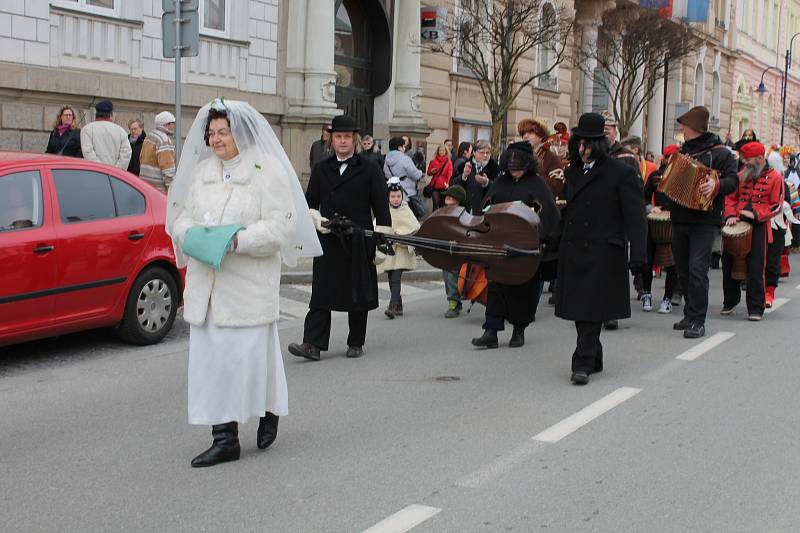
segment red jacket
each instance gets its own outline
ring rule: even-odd
[[[447,189],[453,173],[453,168],[451,160],[446,156],[438,156],[430,161],[427,171],[427,174],[432,177],[430,184],[433,189],[437,191],[443,191]]]
[[[756,216],[755,223],[769,222],[775,215],[781,211],[784,198],[784,185],[780,173],[768,167],[754,180],[748,180],[740,183],[738,189],[725,198],[724,218],[738,217],[746,221],[751,220],[746,217],[740,217],[741,210],[749,210]],[[770,224],[767,224],[769,241],[772,241]]]

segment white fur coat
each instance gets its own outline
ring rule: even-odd
[[[194,226],[240,224],[246,226],[238,234],[238,248],[225,258],[219,271],[189,257],[184,295],[184,319],[192,325],[203,326],[209,305],[213,306],[213,318],[215,326],[230,327],[246,327],[266,324],[276,321],[279,316],[279,294],[281,271],[280,245],[291,238],[295,230],[296,217],[288,177],[278,160],[265,154],[242,153],[238,166],[231,170],[231,180],[224,184],[222,162],[215,156],[198,165],[195,179],[184,210],[175,222],[173,234],[178,244],[182,243],[188,229]]]
[[[385,261],[380,264],[377,269],[378,273],[382,273],[389,270],[416,270],[416,258],[414,248],[406,245],[398,244],[394,244],[393,248],[396,254],[387,256]],[[420,225],[407,203],[398,208],[390,208],[393,233],[397,235],[408,235],[413,233],[419,229]]]

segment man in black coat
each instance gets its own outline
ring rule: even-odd
[[[703,164],[720,172],[718,186],[711,180],[707,180],[700,189],[704,195],[714,198],[712,209],[707,211],[689,209],[674,202],[670,205],[673,243],[672,248],[680,286],[685,299],[684,318],[673,325],[674,330],[682,331],[685,338],[698,338],[705,335],[705,322],[708,306],[709,280],[708,276],[714,240],[723,223],[722,214],[725,196],[736,191],[739,185],[736,159],[717,135],[708,131],[709,111],[704,107],[698,105],[677,119],[685,140],[680,152],[688,155]]]
[[[515,348],[524,346],[524,330],[534,321],[539,302],[542,273],[548,270],[546,264],[556,259],[559,225],[559,213],[552,192],[538,172],[539,164],[530,145],[526,140],[511,144],[500,158],[501,172],[491,184],[487,197],[487,202],[494,205],[502,203],[519,201],[535,211],[541,221],[539,238],[543,249],[540,266],[528,281],[516,286],[489,281],[483,336],[471,340],[474,346],[485,348],[495,348],[499,346],[497,332],[503,330],[507,320],[514,329],[508,346]]]
[[[362,356],[366,333],[368,311],[378,307],[377,273],[374,265],[375,247],[373,240],[356,231],[351,234],[333,233],[326,225],[333,216],[344,216],[360,229],[373,230],[373,214],[376,220],[376,230],[391,234],[391,222],[386,181],[378,167],[355,153],[357,128],[353,119],[348,116],[334,117],[330,131],[334,155],[314,166],[306,193],[306,197],[312,218],[319,233],[324,255],[314,258],[313,267],[312,296],[305,321],[303,344],[289,344],[289,350],[293,355],[313,360],[320,360],[320,352],[328,349],[331,325],[331,311],[348,312],[349,328],[347,357],[356,358]]]
[[[603,369],[603,354],[600,336],[603,322],[631,317],[628,270],[636,272],[646,264],[646,219],[641,181],[634,169],[608,155],[608,143],[603,133],[604,119],[597,113],[587,113],[581,116],[569,142],[571,164],[566,171],[564,223],[558,258],[558,274],[559,286],[556,292],[556,315],[563,319],[575,321],[577,333],[577,345],[572,358],[572,383],[588,384],[590,374]],[[630,260],[625,246],[630,241]]]
[[[135,175],[139,176],[140,172],[140,155],[146,135],[141,120],[137,119],[133,119],[128,123],[129,133],[129,142],[131,146],[132,153],[127,170]]]

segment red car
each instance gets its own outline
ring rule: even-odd
[[[142,345],[160,342],[172,327],[180,301],[185,272],[177,268],[170,238],[165,232],[166,196],[130,173],[108,165],[69,157],[15,152],[0,152],[0,346],[100,327],[116,327],[123,340]]]

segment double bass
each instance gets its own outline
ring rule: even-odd
[[[537,214],[521,202],[493,204],[483,215],[475,216],[462,206],[453,206],[440,208],[423,221],[418,231],[411,235],[392,235],[358,228],[342,217],[334,216],[326,224],[331,230],[347,234],[357,231],[376,239],[379,247],[392,254],[391,246],[385,246],[386,243],[397,243],[415,247],[430,265],[445,270],[459,272],[465,262],[484,268],[488,280],[510,285],[518,285],[530,280],[538,269],[541,255],[540,220]]]

